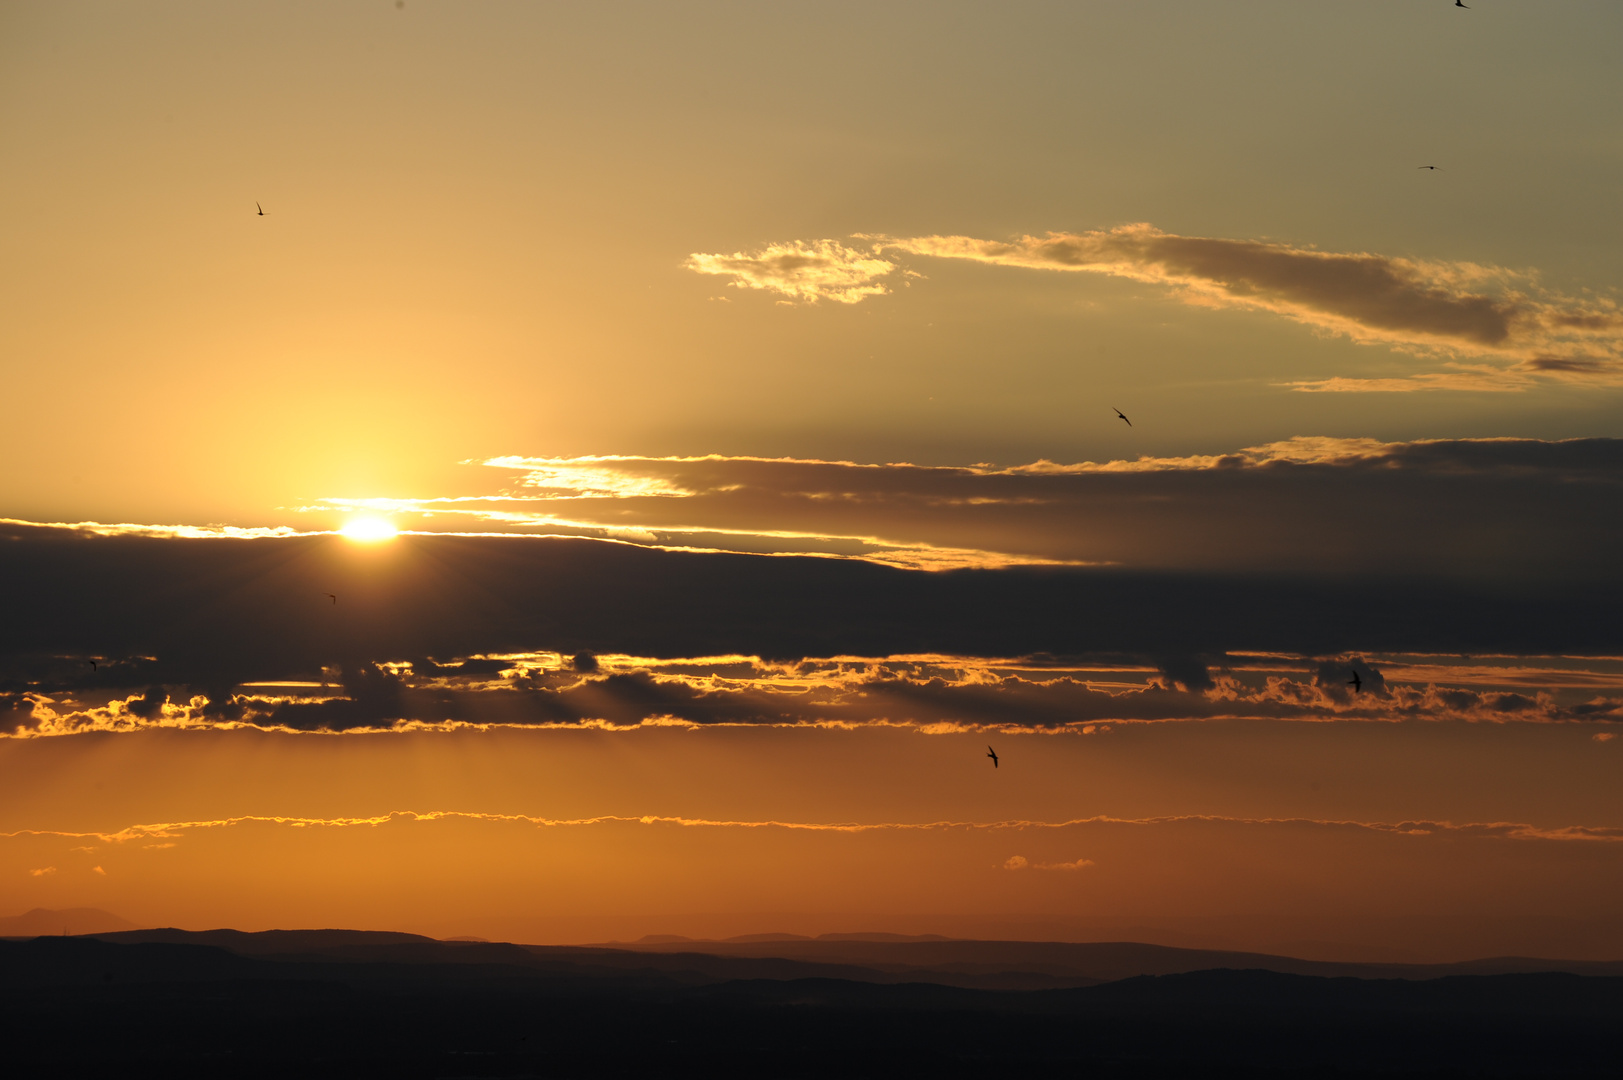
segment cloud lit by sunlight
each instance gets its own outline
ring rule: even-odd
[[[418,498],[324,498],[299,510],[375,516],[416,515],[445,532],[463,522],[496,531],[593,538],[673,550],[820,555],[925,570],[1055,565],[1324,565],[1320,560],[1413,572],[1423,559],[1453,572],[1480,536],[1511,529],[1523,542],[1496,555],[1538,569],[1576,565],[1576,555],[1589,551],[1599,566],[1612,564],[1615,500],[1596,500],[1592,493],[1623,483],[1623,439],[1464,439],[1388,442],[1369,438],[1298,436],[1220,453],[1012,465],[929,465],[724,455],[535,457],[509,455],[484,459],[483,465],[511,473],[499,492]],[[1450,515],[1431,515],[1441,489],[1450,490]],[[1231,513],[1241,503],[1272,508],[1264,515]],[[1348,503],[1366,507],[1355,523],[1343,518]],[[1464,492],[1454,489],[1464,475],[1476,478]]]
[[[1231,653],[1219,658],[1109,657],[1031,660],[926,654],[868,657],[842,656],[775,661],[740,655],[663,659],[604,653],[593,658],[596,668],[583,672],[563,653],[537,652],[389,663],[353,668],[329,684],[291,680],[244,682],[230,691],[171,686],[121,694],[104,703],[79,689],[39,687],[0,718],[0,739],[172,729],[273,730],[289,734],[511,727],[628,731],[646,727],[908,727],[933,736],[962,732],[1108,734],[1113,725],[1229,721],[1388,723],[1421,720],[1495,724],[1600,726],[1606,742],[1623,717],[1623,658],[1519,657],[1465,661],[1449,656],[1304,657]],[[1343,679],[1353,669],[1363,676],[1362,692],[1349,691]]]
[[[774,291],[795,300],[814,301],[825,296],[850,305],[889,291],[873,281],[903,267],[890,253],[972,261],[989,265],[1104,274],[1172,288],[1177,298],[1192,306],[1268,312],[1302,323],[1319,332],[1443,361],[1446,370],[1406,378],[1302,380],[1285,384],[1298,391],[1523,390],[1539,376],[1615,384],[1623,377],[1623,312],[1610,298],[1562,296],[1541,287],[1534,274],[1461,261],[1419,260],[1370,252],[1330,252],[1267,241],[1177,235],[1140,223],[1081,233],[1056,233],[999,242],[958,235],[899,237],[859,235],[873,247],[857,250],[828,240],[771,245],[758,256],[693,254],[685,265],[698,273],[731,276],[736,287]]]
[[[890,290],[878,280],[898,269],[893,263],[874,252],[851,248],[830,239],[773,244],[754,254],[737,252],[730,255],[693,253],[684,265],[697,273],[730,277],[732,287],[769,291],[812,304],[822,298],[853,305],[867,297],[887,294]]]

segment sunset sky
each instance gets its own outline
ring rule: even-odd
[[[10,3],[0,10],[0,213],[4,220],[0,522],[0,912],[96,907],[143,926],[343,926],[534,941],[862,930],[1256,948],[1335,958],[1623,957],[1623,298],[1623,144],[1618,4],[1371,0],[1356,4],[363,3]]]

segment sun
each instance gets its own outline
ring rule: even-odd
[[[397,530],[393,524],[383,519],[367,517],[360,517],[349,521],[339,529],[340,534],[352,541],[368,543],[393,539],[397,534]]]

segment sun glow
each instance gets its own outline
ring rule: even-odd
[[[393,539],[397,534],[397,530],[393,524],[383,519],[367,517],[361,517],[348,522],[339,529],[340,534],[349,540],[368,543]]]

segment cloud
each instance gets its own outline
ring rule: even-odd
[[[1215,684],[1210,677],[1207,667],[1198,657],[1188,656],[1158,658],[1157,666],[1165,681],[1163,685],[1170,686],[1175,685],[1180,689],[1188,691],[1203,691],[1213,688]]]
[[[849,247],[831,239],[772,244],[753,254],[692,254],[683,265],[694,272],[731,278],[728,284],[740,288],[770,291],[797,301],[813,303],[825,299],[852,305],[870,296],[885,295],[889,290],[880,280],[899,269],[892,263],[872,252]]]
[[[1372,698],[1391,697],[1384,675],[1361,658],[1354,657],[1346,660],[1334,659],[1322,661],[1318,666],[1314,681],[1314,688],[1329,700],[1351,702],[1366,695]]]
[[[1004,869],[1013,871],[1028,869],[1043,871],[1077,871],[1094,865],[1092,860],[1080,858],[1073,861],[1053,863],[1031,862],[1021,855],[1013,855],[1003,865]]]
[[[1532,841],[1599,844],[1623,843],[1623,827],[1572,825],[1549,827],[1516,822],[1454,822],[1427,819],[1392,821],[1289,817],[1252,817],[1206,814],[1186,814],[1133,818],[1101,815],[1063,820],[1020,819],[842,822],[795,821],[772,819],[718,819],[663,815],[601,815],[579,818],[558,818],[510,813],[433,810],[398,810],[374,815],[324,818],[280,815],[243,815],[223,818],[136,824],[105,832],[29,829],[0,832],[0,839],[31,838],[96,839],[109,844],[138,844],[144,849],[171,849],[187,832],[261,826],[306,829],[384,828],[391,825],[458,821],[525,824],[544,829],[589,828],[632,826],[651,828],[776,830],[854,834],[877,832],[1054,832],[1090,827],[1146,828],[1184,824],[1273,828],[1307,828],[1371,833],[1416,838],[1440,836],[1498,841]],[[1002,865],[1007,869],[1077,870],[1094,864],[1089,859],[1044,864],[1014,854]],[[52,867],[29,871],[36,876],[56,872]]]
[[[1337,253],[1267,241],[1176,235],[1142,223],[1080,233],[1052,233],[999,242],[963,236],[861,237],[873,246],[866,252],[825,241],[776,245],[757,257],[693,255],[687,266],[700,272],[732,274],[741,286],[773,289],[796,298],[817,299],[816,280],[836,267],[871,281],[901,267],[886,253],[972,261],[987,265],[1110,275],[1165,287],[1190,306],[1265,312],[1296,321],[1320,332],[1444,361],[1446,370],[1402,378],[1310,380],[1286,384],[1302,391],[1519,390],[1544,377],[1612,384],[1623,381],[1623,312],[1612,299],[1565,296],[1542,288],[1534,275],[1476,263],[1423,260],[1365,252]],[[804,250],[822,252],[803,285],[798,262],[779,270],[772,259]],[[878,286],[837,297],[850,304],[886,291]]]
[[[309,534],[288,526],[266,527],[242,527],[218,525],[203,526],[177,525],[112,524],[86,521],[73,523],[52,523],[50,527],[73,531],[88,536],[136,536],[156,538],[215,539],[248,539],[281,538]],[[40,523],[20,519],[0,518],[0,527],[11,526],[37,527]]]
[[[31,869],[27,872],[32,876],[37,878],[54,874],[57,872],[57,868],[53,866]]]
[[[1179,657],[1218,667],[1245,650],[1327,658],[1386,653],[1551,655],[1623,653],[1622,592],[1609,523],[1621,510],[1605,485],[1539,468],[1506,488],[1499,469],[1484,469],[1484,486],[1392,483],[1408,466],[1267,468],[1084,475],[1098,498],[1058,499],[1047,520],[1022,516],[1034,501],[1015,501],[1000,530],[1062,531],[1120,511],[1126,536],[1154,552],[1155,529],[1182,531],[1215,548],[1228,528],[1272,543],[1245,563],[1159,568],[1031,568],[919,573],[854,560],[669,552],[615,543],[516,536],[405,536],[361,560],[348,542],[328,535],[246,540],[91,536],[53,528],[0,529],[0,586],[8,611],[0,626],[0,719],[19,730],[53,730],[91,720],[100,729],[239,721],[248,699],[282,695],[300,726],[340,728],[395,719],[430,692],[448,695],[438,720],[461,718],[456,692],[428,666],[399,686],[405,661],[438,657],[471,679],[502,682],[491,661],[540,652],[665,658],[739,656],[796,661],[809,657],[931,655],[979,658],[1131,654],[1153,671]],[[667,686],[662,672],[608,669],[571,692],[526,676],[521,685],[552,694],[510,696],[521,722],[570,717],[678,716],[691,709],[769,716],[782,709],[775,699],[704,698],[697,686]],[[974,719],[1020,703],[1041,712],[1063,687],[1024,688],[974,705],[985,687],[908,676],[871,688],[900,710],[939,715],[950,698],[954,716]],[[998,477],[947,475],[938,493],[1043,494],[1025,483],[1074,485],[1078,477]],[[1318,572],[1265,562],[1295,543],[1320,543]],[[1489,542],[1481,575],[1429,576],[1440,559],[1466,564]],[[1410,547],[1358,551],[1372,520]],[[1199,493],[1193,514],[1165,514],[1179,493]],[[246,685],[289,680],[308,686],[284,691]],[[856,472],[890,485],[899,477],[876,468]],[[921,478],[904,470],[899,482],[919,491]],[[1544,683],[1503,686],[1526,697]],[[992,503],[976,507],[981,520],[995,520]],[[934,496],[912,500],[924,518]]]
[[[0,525],[0,730],[26,732],[261,722],[270,696],[289,727],[344,730],[418,718],[483,722],[500,695],[422,683],[428,677],[502,677],[506,656],[529,654],[799,658],[930,654],[976,658],[1129,653],[1199,700],[1225,693],[1224,656],[1268,650],[1343,666],[1380,653],[1598,654],[1623,650],[1616,610],[1623,605],[1623,440],[1420,440],[1298,438],[1217,454],[1098,462],[946,467],[724,456],[493,459],[511,485],[504,495],[457,497],[448,516],[502,512],[506,529],[533,528],[565,506],[583,528],[638,530],[654,538],[648,545],[508,533],[407,534],[358,563],[354,546],[328,533],[235,537],[66,525]],[[767,722],[783,703],[665,684],[664,673],[605,669],[579,689],[525,684],[543,695],[511,698],[516,722],[643,722],[658,715]],[[1447,700],[1450,674],[1414,675],[1387,700],[1375,672],[1361,670],[1361,701],[1426,712],[1609,715],[1609,690],[1592,680],[1592,703],[1540,698],[1558,672]],[[978,723],[1005,706],[1049,716],[1061,690],[1018,687],[977,706],[978,687],[907,678],[871,690],[896,715]],[[1336,704],[1349,674],[1307,671],[1279,683],[1278,706]],[[927,573],[896,567],[899,552],[924,564],[947,551],[960,569]],[[329,686],[323,694],[249,689],[244,684],[282,679]],[[1087,697],[1076,719],[1110,720],[1104,701]],[[758,543],[774,557],[716,552]],[[1439,686],[1430,702],[1414,703],[1413,686]]]
[[[1046,461],[1014,466],[929,466],[727,456],[673,457],[490,458],[487,465],[515,476],[505,495],[393,501],[396,511],[435,514],[455,522],[556,533],[563,523],[583,534],[621,538],[638,529],[647,544],[669,548],[814,553],[921,569],[991,568],[1016,565],[1105,565],[1168,569],[1539,578],[1616,574],[1613,552],[1623,521],[1623,440],[1461,439],[1393,443],[1357,438],[1299,437],[1219,454],[1064,464]]]
[[[303,733],[453,726],[583,726],[628,729],[646,725],[911,726],[926,732],[1035,730],[1106,735],[1113,724],[1245,720],[1376,722],[1435,721],[1602,724],[1623,722],[1623,674],[1603,660],[1561,686],[1537,688],[1523,675],[1510,690],[1480,661],[1451,669],[1446,658],[1432,658],[1413,670],[1426,681],[1398,681],[1367,658],[1189,657],[1180,662],[1205,677],[1200,687],[1169,686],[1164,659],[1112,655],[1059,661],[1052,658],[990,660],[950,656],[816,659],[775,663],[740,657],[671,661],[623,656],[602,657],[595,672],[581,673],[566,656],[552,654],[491,661],[503,674],[464,672],[475,664],[394,665],[344,673],[343,685],[272,696],[244,686],[223,704],[195,694],[184,705],[169,701],[149,718],[136,717],[121,700],[102,707],[74,707],[71,694],[43,697],[24,736],[129,731],[152,727],[232,728],[246,726]],[[1360,671],[1364,690],[1353,694],[1345,680],[1351,670]],[[1406,666],[1397,662],[1389,670],[1400,677]]]

